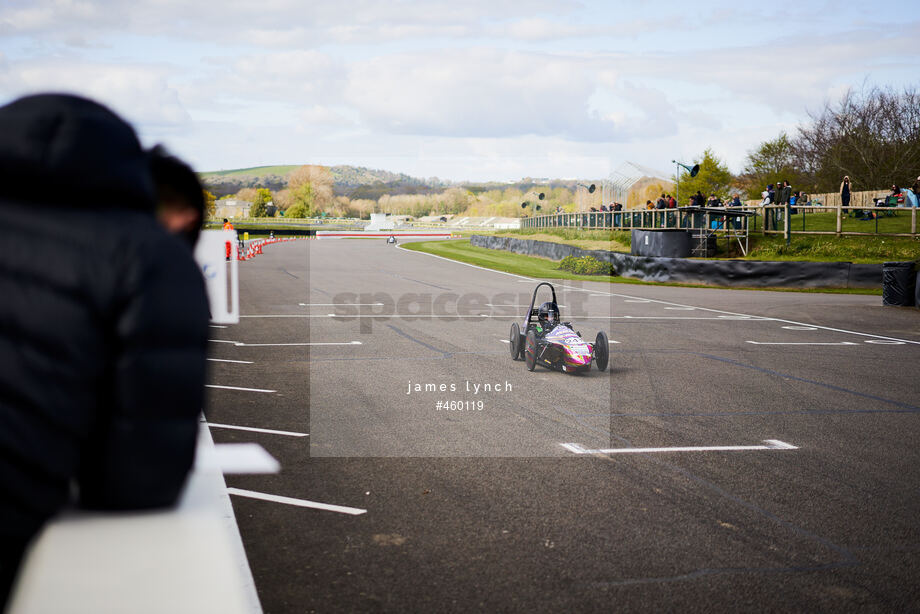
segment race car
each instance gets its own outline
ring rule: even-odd
[[[512,324],[510,334],[510,349],[513,360],[524,360],[529,371],[533,371],[539,365],[569,373],[589,372],[593,363],[599,371],[606,371],[609,360],[609,339],[603,331],[598,332],[594,344],[586,343],[582,338],[580,333],[572,329],[571,322],[561,322],[554,286],[547,282],[541,282],[534,290],[530,306],[524,319],[520,325],[516,322]],[[537,294],[541,286],[547,286],[552,294],[552,299],[535,308]]]

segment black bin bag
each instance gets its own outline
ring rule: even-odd
[[[882,271],[883,306],[911,306],[915,304],[916,279],[915,262],[884,262]]]

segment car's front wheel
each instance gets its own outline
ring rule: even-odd
[[[536,366],[537,354],[537,345],[535,332],[531,330],[526,335],[524,352],[525,362],[528,370],[533,372]]]
[[[599,372],[607,369],[609,361],[609,341],[607,335],[603,331],[599,331],[596,337],[594,348],[595,364]]]

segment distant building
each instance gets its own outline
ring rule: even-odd
[[[222,199],[215,202],[216,209],[216,213],[215,217],[231,219],[245,218],[249,217],[251,203],[247,201],[234,199]]]

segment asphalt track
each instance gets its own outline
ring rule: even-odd
[[[206,416],[211,423],[285,431],[305,436],[212,428],[215,442],[258,442],[282,463],[280,475],[228,477],[228,487],[245,491],[354,508],[352,513],[314,509],[237,494],[231,499],[265,612],[406,611],[762,611],[917,610],[920,605],[920,310],[882,307],[879,296],[784,293],[562,282],[557,287],[565,318],[588,338],[605,329],[612,341],[610,372],[568,376],[510,360],[508,330],[525,303],[536,282],[367,241],[335,240],[275,244],[241,267],[241,323],[212,330],[211,358],[242,362],[211,362],[210,384],[250,390],[210,388]],[[482,410],[436,410],[437,401],[483,401]],[[446,385],[448,392],[408,392],[410,383]]]

